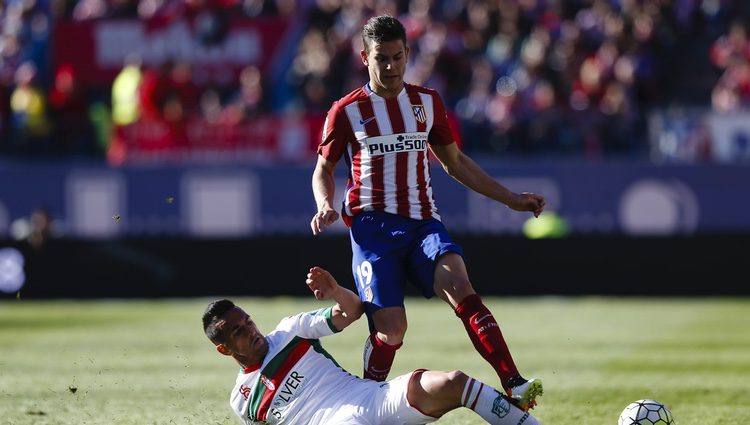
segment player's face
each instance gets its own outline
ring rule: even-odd
[[[370,80],[370,88],[379,95],[387,98],[397,96],[403,88],[404,78],[409,49],[401,39],[390,41],[385,41],[381,43],[374,43],[370,45],[369,51],[362,50],[361,55],[362,61],[368,68]]]
[[[240,307],[234,307],[225,314],[222,321],[218,325],[223,337],[224,343],[220,344],[219,351],[225,354],[234,356],[240,360],[246,365],[260,363],[265,357],[268,351],[268,345],[264,335],[260,331],[252,319]]]

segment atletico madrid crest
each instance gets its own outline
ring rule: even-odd
[[[421,123],[426,123],[427,118],[424,106],[420,105],[413,105],[412,107],[414,115],[417,121]]]

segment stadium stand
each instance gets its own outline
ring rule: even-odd
[[[107,158],[115,165],[131,160],[226,158],[296,161],[312,152],[325,109],[337,98],[366,81],[366,71],[359,62],[357,32],[368,15],[387,12],[396,15],[407,25],[412,51],[406,80],[438,89],[444,95],[466,150],[487,154],[578,158],[645,157],[649,155],[649,112],[657,108],[695,106],[727,111],[742,109],[750,100],[750,71],[747,27],[750,8],[747,2],[671,0],[498,0],[389,0],[367,1],[317,0],[12,0],[0,5],[0,153],[21,156],[84,155]],[[138,100],[125,124],[121,123],[122,97]],[[87,43],[95,45],[97,63],[79,61]],[[134,51],[106,52],[108,36]],[[137,75],[124,60],[141,54]],[[264,40],[257,57],[253,55],[258,31]],[[217,50],[249,55],[234,61]],[[112,87],[118,74],[131,81]]]

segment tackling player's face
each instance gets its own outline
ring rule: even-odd
[[[404,78],[409,49],[401,39],[390,41],[385,41],[381,43],[374,43],[370,45],[369,51],[361,50],[361,58],[364,64],[368,67],[368,71],[370,79],[370,87],[374,92],[382,97],[388,98],[397,96],[403,88]]]
[[[226,313],[218,325],[224,342],[216,346],[217,350],[223,354],[227,355],[231,355],[239,360],[246,366],[262,362],[268,352],[268,344],[264,336],[257,327],[253,320],[240,307],[235,307]]]

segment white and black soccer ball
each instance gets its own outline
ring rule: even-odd
[[[674,425],[676,423],[669,409],[662,403],[658,401],[650,399],[642,399],[630,403],[622,412],[619,417],[618,425]]]

